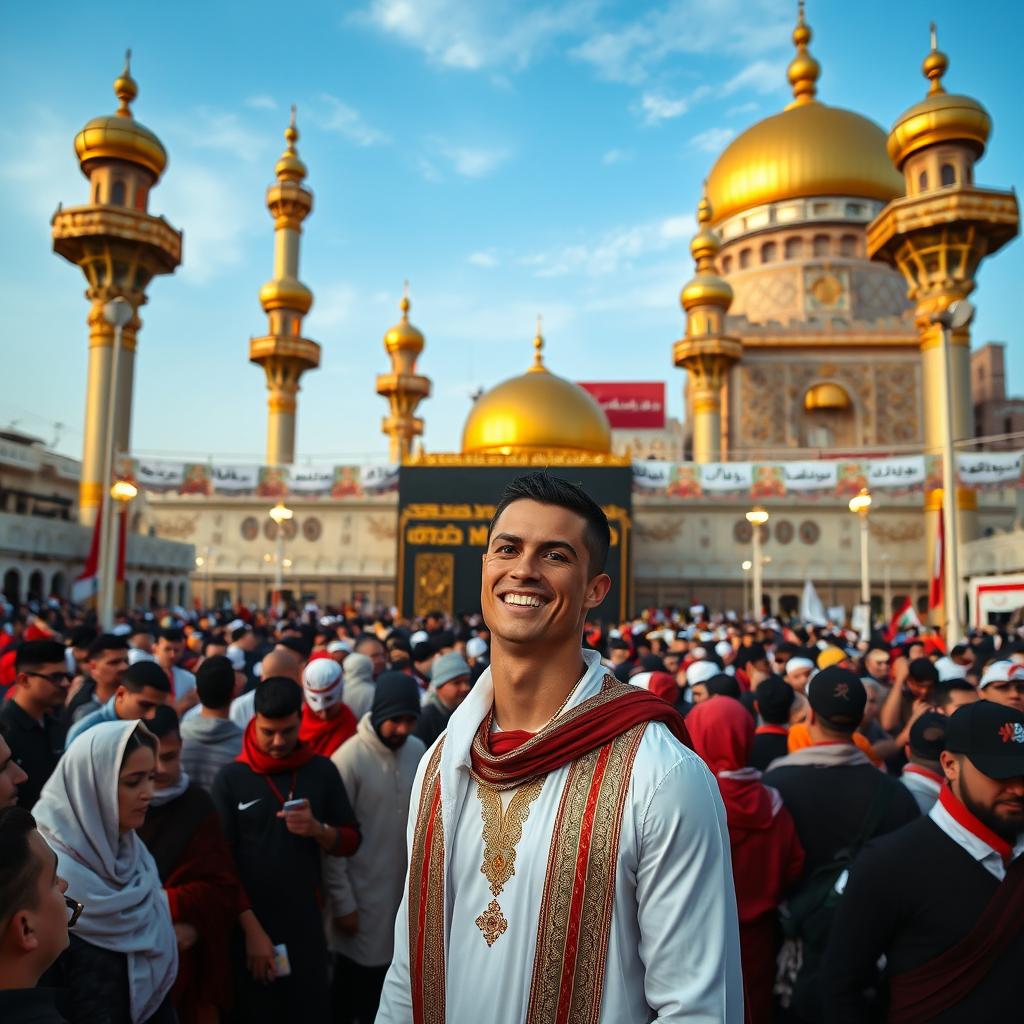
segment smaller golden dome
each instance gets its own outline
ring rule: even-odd
[[[408,315],[411,307],[408,292],[408,282],[405,282],[405,292],[400,303],[400,307],[402,314],[400,322],[388,330],[384,337],[384,346],[389,354],[401,351],[418,354],[423,350],[425,342],[423,334],[414,326],[410,324]]]
[[[275,173],[278,180],[300,182],[307,176],[307,169],[305,164],[299,159],[295,145],[299,138],[299,134],[296,125],[296,106],[292,104],[290,122],[284,133],[287,145],[284,151],[275,166]]]
[[[707,195],[705,182],[705,192],[698,206],[697,216],[699,228],[691,243],[690,249],[696,263],[696,274],[684,287],[679,298],[685,310],[704,305],[718,306],[726,311],[731,304],[734,294],[730,284],[715,273],[714,260],[722,245],[717,234],[711,227],[713,209]]]
[[[851,408],[851,401],[846,391],[839,385],[832,383],[823,383],[814,386],[807,391],[804,397],[804,407],[806,411],[825,410],[845,410]]]
[[[941,81],[949,65],[949,58],[937,48],[936,26],[931,24],[931,48],[922,65],[922,72],[931,83],[925,99],[906,110],[894,124],[887,141],[887,150],[894,164],[900,169],[913,153],[939,143],[955,143],[967,146],[979,157],[983,154],[991,129],[991,119],[983,106],[971,97],[947,93]]]
[[[313,296],[310,290],[294,277],[283,277],[266,282],[260,289],[259,296],[262,307],[268,313],[274,310],[281,309],[298,312],[304,316],[312,306]]]
[[[534,343],[534,364],[523,374],[504,381],[480,397],[473,406],[463,431],[462,450],[464,454],[527,454],[531,452],[555,451],[588,454],[608,454],[611,450],[611,432],[607,418],[592,396],[576,384],[553,374],[543,364],[543,338],[538,330]]]
[[[138,86],[130,73],[130,49],[126,54],[125,68],[114,82],[114,91],[120,102],[119,109],[112,115],[96,117],[89,121],[75,137],[74,146],[83,173],[88,176],[91,162],[98,160],[120,160],[142,167],[158,180],[167,166],[167,152],[154,133],[133,118],[130,107],[138,93]]]

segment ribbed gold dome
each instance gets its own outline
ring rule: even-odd
[[[943,142],[960,143],[971,147],[979,158],[983,153],[991,130],[991,120],[983,105],[969,96],[948,94],[940,82],[949,64],[948,57],[937,49],[936,29],[932,24],[932,49],[923,62],[922,71],[931,84],[926,98],[905,111],[895,123],[887,141],[888,154],[897,167],[901,167],[908,157],[920,149]]]
[[[536,352],[534,364],[525,374],[503,381],[476,401],[464,427],[462,449],[464,454],[512,454],[542,451],[555,451],[606,454],[611,452],[611,433],[607,418],[591,395],[574,383],[553,374],[544,366],[541,353],[543,340],[539,332],[534,342]]]
[[[119,110],[113,115],[97,117],[89,121],[75,137],[75,150],[84,174],[89,175],[89,163],[98,159],[121,160],[143,167],[158,180],[166,167],[167,153],[159,139],[148,129],[132,117],[130,105],[138,93],[138,87],[130,72],[130,51],[128,51],[124,70],[114,83],[114,90],[120,102]]]
[[[812,32],[803,19],[802,4],[800,18],[793,36],[798,51],[787,72],[795,99],[785,110],[758,123],[737,137],[720,156],[707,181],[707,192],[717,224],[743,210],[782,200],[819,195],[849,196],[888,201],[903,193],[903,183],[887,156],[884,132],[878,125],[856,113],[824,104],[815,99],[820,66],[806,49]]]
[[[814,386],[807,391],[804,397],[804,407],[806,411],[823,410],[844,410],[850,408],[851,402],[848,393],[840,386],[833,383],[823,383]]]
[[[390,354],[394,352],[405,351],[417,354],[423,350],[425,342],[423,334],[409,322],[410,301],[408,295],[408,282],[406,282],[406,292],[403,296],[400,305],[402,316],[400,321],[386,332],[384,339],[385,350]]]

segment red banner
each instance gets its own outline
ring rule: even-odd
[[[579,382],[579,386],[591,394],[605,413],[612,429],[665,429],[665,382]]]

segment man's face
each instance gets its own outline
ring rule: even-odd
[[[461,705],[471,690],[470,675],[463,675],[450,680],[437,688],[438,696],[447,707],[453,709]]]
[[[4,807],[13,806],[17,803],[18,786],[29,777],[14,760],[13,755],[4,737],[0,734],[0,808]]]
[[[153,649],[153,638],[151,634],[147,632],[140,632],[133,634],[130,638],[130,646],[151,653]]]
[[[865,657],[865,666],[868,673],[871,677],[882,682],[886,682],[888,678],[890,663],[890,656],[885,652],[877,649],[872,651]]]
[[[787,683],[795,690],[799,692],[804,692],[813,671],[811,667],[797,667],[789,670],[786,674],[785,678]]]
[[[270,718],[257,714],[255,718],[255,730],[257,743],[262,752],[273,758],[284,758],[291,754],[298,742],[302,714],[298,712],[282,718]]]
[[[383,721],[378,730],[378,734],[384,744],[394,751],[400,749],[415,729],[418,719],[413,715],[406,715]]]
[[[926,656],[924,644],[919,643],[911,643],[907,650],[907,658],[909,662]]]
[[[154,651],[157,660],[163,667],[168,668],[176,663],[183,653],[184,647],[183,641],[171,640],[161,637],[157,642]]]
[[[204,657],[208,658],[216,656],[226,656],[227,650],[227,644],[222,642],[211,642],[206,643],[204,650]]]
[[[979,699],[977,690],[970,689],[960,690],[949,690],[947,702],[937,709],[948,716],[953,715],[959,707],[976,702]]]
[[[679,654],[672,652],[668,652],[663,657],[663,662],[665,666],[665,670],[670,674],[675,674],[679,667],[680,662],[680,658]]]
[[[626,649],[613,648],[610,652],[610,661],[613,666],[617,666],[628,660],[628,650]]]
[[[946,778],[950,781],[954,793],[973,814],[993,831],[1012,845],[1024,832],[1024,777],[1002,780],[995,780],[985,775],[975,767],[968,756],[943,752],[939,755]]]
[[[931,682],[917,680],[909,675],[906,680],[906,687],[914,698],[920,700],[927,699],[931,692],[932,686]]]
[[[172,732],[159,739],[159,746],[156,764],[155,785],[157,790],[165,789],[177,783],[181,776],[181,739],[178,733]]]
[[[376,640],[367,639],[360,643],[356,649],[357,653],[363,654],[371,659],[373,677],[376,678],[387,668],[387,654],[383,644]]]
[[[100,651],[94,658],[86,662],[87,671],[100,687],[107,688],[119,685],[128,666],[127,651],[122,649]]]
[[[255,649],[257,641],[255,634],[251,632],[246,632],[242,637],[237,640],[233,641],[234,645],[246,652],[250,652]]]
[[[151,719],[155,713],[157,707],[167,702],[167,696],[164,692],[151,687],[143,687],[140,692],[135,693],[120,685],[115,695],[115,708],[118,718],[125,721],[145,719]]]
[[[1004,682],[992,682],[980,690],[980,698],[999,704],[1024,711],[1024,679],[1017,679]]]
[[[54,662],[35,666],[18,673],[16,683],[24,692],[32,705],[47,711],[60,709],[64,704],[71,681],[67,673],[65,662]]]
[[[39,832],[34,829],[29,833],[28,844],[37,874],[31,902],[16,909],[13,920],[22,940],[21,949],[27,951],[32,945],[32,961],[41,968],[48,967],[68,947],[68,910],[63,899],[68,884],[57,872],[57,858]]]
[[[692,698],[692,703],[697,704],[702,703],[709,699],[709,694],[705,683],[697,683],[692,686],[691,690]]]
[[[878,717],[879,709],[879,700],[874,686],[865,686],[866,700],[864,714],[862,721],[862,726],[874,720]]]
[[[610,587],[610,578],[602,572],[591,575],[583,517],[565,508],[520,499],[507,506],[496,523],[482,562],[481,607],[491,633],[506,643],[557,645],[572,638],[579,638],[587,612],[601,603]]]

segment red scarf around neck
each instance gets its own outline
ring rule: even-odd
[[[261,750],[258,745],[255,732],[255,718],[248,723],[244,734],[242,751],[235,760],[248,765],[253,772],[263,775],[273,775],[294,772],[309,762],[315,755],[315,751],[308,745],[300,741],[289,755],[283,758],[272,757]]]
[[[1013,850],[1011,845],[976,817],[953,793],[949,786],[943,786],[939,795],[939,802],[955,821],[972,834],[988,845],[999,854],[1005,864],[1009,864],[1012,857]]]
[[[328,757],[344,742],[356,733],[358,723],[354,714],[348,706],[342,703],[340,712],[332,718],[324,720],[318,717],[306,702],[304,703],[299,737],[300,743],[309,747],[316,754]]]
[[[686,747],[692,746],[682,717],[672,706],[653,694],[607,676],[600,692],[567,711],[542,731],[507,753],[491,752],[490,714],[484,719],[474,739],[471,750],[473,773],[481,782],[503,788],[509,788],[555,770],[604,745],[642,722],[663,722]],[[497,750],[503,750],[507,744],[498,743]]]

